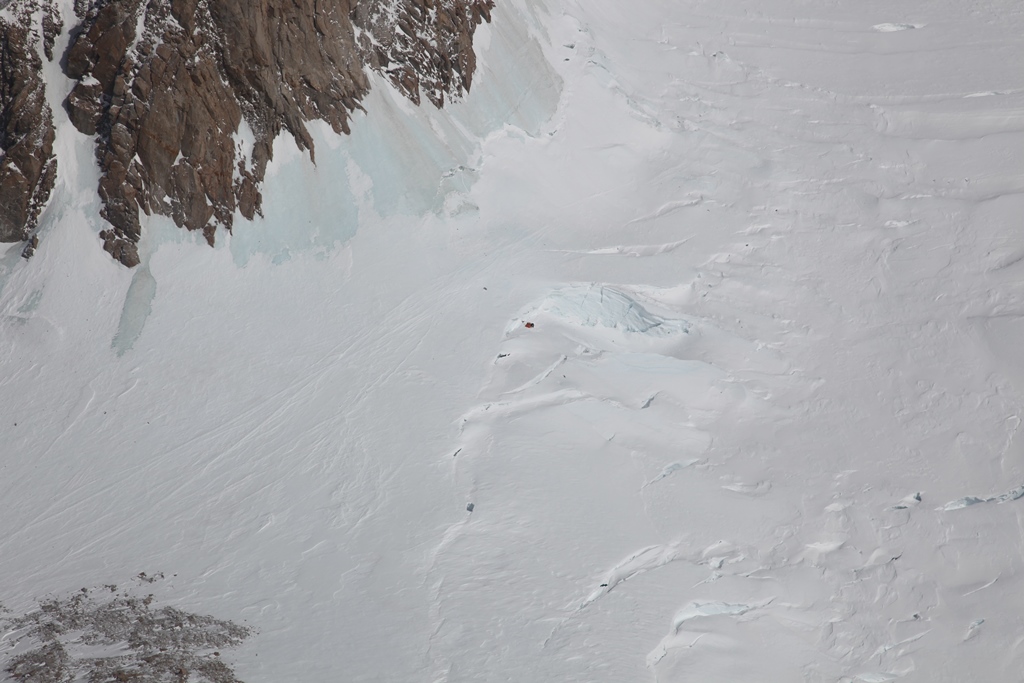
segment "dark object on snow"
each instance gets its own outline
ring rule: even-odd
[[[468,512],[472,512],[476,508],[475,507],[474,503],[468,503],[466,508]]]
[[[526,322],[525,325],[525,327],[529,329],[533,329],[535,326],[536,325],[532,322]]]

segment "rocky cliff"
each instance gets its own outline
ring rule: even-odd
[[[1,8],[0,19],[0,242],[30,240],[39,214],[49,197],[56,176],[56,161],[53,154],[54,128],[52,112],[46,101],[40,49],[51,59],[55,37],[62,28],[52,5],[30,0]]]
[[[180,227],[201,231],[212,245],[217,229],[231,229],[236,211],[250,220],[261,210],[260,188],[276,136],[286,131],[302,149],[315,152],[305,122],[322,119],[340,133],[348,133],[348,119],[368,90],[367,67],[383,73],[402,93],[418,104],[422,96],[437,107],[469,90],[475,63],[472,40],[476,25],[489,18],[492,0],[126,0],[75,0],[76,23],[61,66],[75,84],[65,102],[66,114],[80,133],[95,137],[103,216],[110,225],[101,234],[104,248],[126,266],[139,263],[140,213],[169,215]],[[2,169],[11,173],[0,177],[0,240],[28,239],[34,218],[53,184],[53,122],[42,94],[40,47],[50,56],[55,35],[62,31],[49,0],[13,0],[5,12],[2,63],[5,137]],[[236,142],[241,128],[246,125],[256,143],[244,149]]]

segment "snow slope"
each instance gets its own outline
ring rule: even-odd
[[[1011,1],[809,4],[792,0],[710,2],[505,0],[480,36],[481,67],[468,100],[441,113],[411,107],[379,82],[349,139],[318,134],[317,168],[281,140],[267,182],[266,219],[211,250],[154,218],[140,269],[128,273],[95,247],[98,223],[90,151],[65,120],[57,137],[62,169],[78,165],[77,183],[58,186],[35,258],[25,264],[11,246],[0,259],[0,444],[0,602],[22,612],[40,596],[162,572],[161,601],[255,626],[260,633],[232,655],[245,681],[918,681],[1015,680],[1024,664],[1021,512],[1024,297],[1024,10]]]

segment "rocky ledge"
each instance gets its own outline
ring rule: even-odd
[[[63,106],[74,127],[95,139],[103,217],[111,225],[101,233],[104,248],[125,266],[139,263],[140,213],[169,215],[180,227],[201,231],[212,245],[218,229],[231,230],[236,211],[249,220],[261,211],[260,188],[276,136],[285,132],[313,156],[313,142],[305,124],[313,119],[328,122],[337,133],[348,133],[351,114],[368,91],[367,67],[386,75],[403,94],[418,104],[423,96],[437,107],[469,90],[475,63],[472,41],[476,26],[490,18],[491,0],[133,0],[74,0],[76,23],[61,63],[65,74],[76,82]],[[55,38],[63,30],[52,0],[11,0],[0,18],[3,40],[0,62],[4,156],[0,160],[0,241],[30,240],[36,218],[54,183],[53,116],[45,101],[40,50],[50,59]],[[254,143],[243,148],[237,141],[244,125]]]

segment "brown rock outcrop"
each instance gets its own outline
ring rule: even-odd
[[[64,58],[65,73],[78,81],[64,103],[71,120],[82,133],[97,136],[97,157],[102,173],[99,191],[110,228],[102,233],[105,249],[127,266],[138,264],[139,211],[169,215],[180,227],[202,231],[212,245],[218,226],[231,230],[235,209],[250,220],[260,209],[260,188],[276,136],[287,130],[301,149],[314,150],[305,122],[316,119],[329,123],[337,133],[347,133],[349,117],[369,88],[363,65],[382,71],[408,97],[418,103],[422,92],[436,107],[469,89],[475,62],[471,41],[476,25],[489,18],[490,0],[149,0],[75,0],[81,25]],[[248,158],[236,147],[235,136],[244,120],[256,139]]]
[[[354,23],[366,31],[361,34],[360,46],[366,62],[386,75],[401,92],[418,104],[421,91],[436,107],[442,107],[446,97],[457,96],[470,89],[475,62],[472,40],[475,28],[483,19],[489,22],[493,2],[481,0],[458,2],[439,0],[409,0],[399,3],[357,3],[353,15]]]
[[[0,155],[0,242],[27,240],[35,228],[39,214],[49,197],[56,177],[56,161],[53,154],[54,130],[52,112],[45,99],[45,85],[41,76],[42,62],[37,50],[41,44],[47,56],[51,56],[54,38],[60,31],[59,18],[50,2],[15,2],[5,8],[5,16],[0,16]]]

